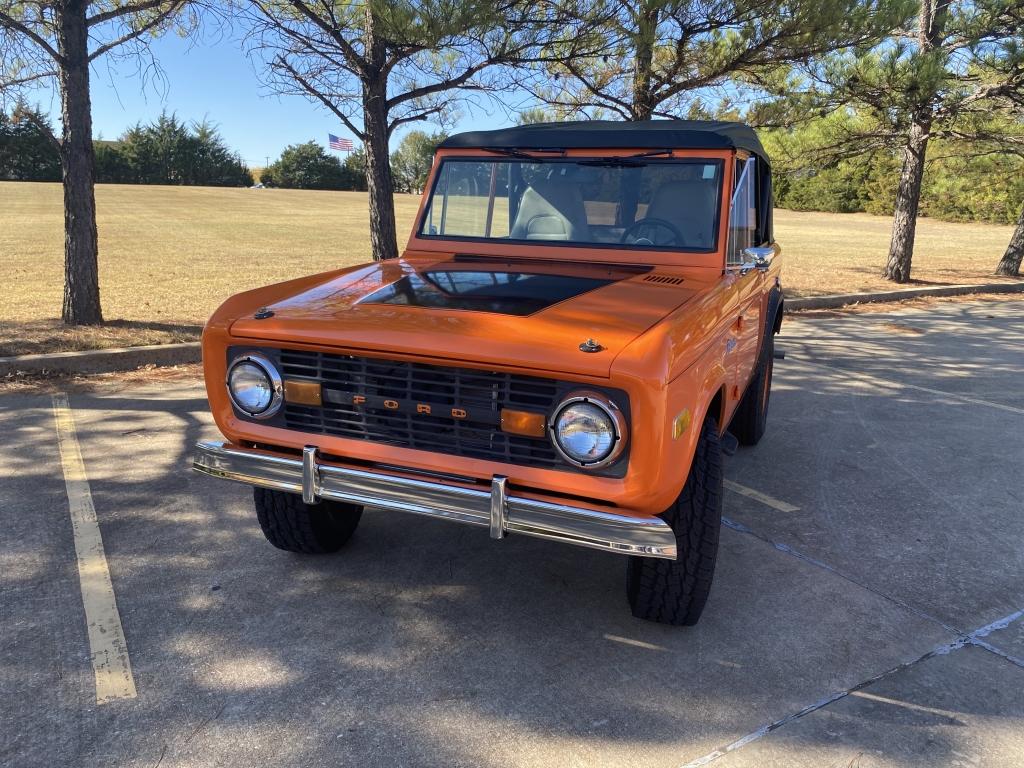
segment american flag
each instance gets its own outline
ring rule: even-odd
[[[331,149],[342,151],[352,151],[354,148],[352,140],[345,138],[341,138],[332,134],[329,134],[329,145]]]

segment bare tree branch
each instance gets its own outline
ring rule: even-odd
[[[310,96],[321,103],[325,107],[334,114],[361,140],[365,139],[364,131],[360,130],[343,111],[338,108],[329,97],[316,88],[313,84],[293,67],[288,62],[284,57],[280,57],[275,61],[274,66],[281,68]]]
[[[303,15],[302,16],[326,34],[345,56],[350,66],[358,72],[362,72],[365,65],[365,60],[345,37],[336,23],[332,24],[325,20],[313,9],[302,0],[288,0],[289,4]],[[275,22],[274,12],[259,2],[254,3],[271,23]],[[285,25],[274,24],[279,29]],[[333,20],[333,9],[330,13]]]
[[[121,18],[125,16],[141,13],[158,7],[166,3],[168,0],[142,0],[142,2],[124,4],[116,6],[106,11],[98,13],[88,18],[86,22],[89,28],[112,20]]]
[[[394,119],[389,122],[388,131],[389,135],[393,133],[396,128],[402,125],[414,122],[427,121],[433,116],[437,115],[443,112],[446,107],[443,105],[437,105],[416,114]]]
[[[50,57],[59,64],[63,63],[63,58],[49,42],[29,27],[13,18],[4,11],[0,11],[0,27],[4,27],[12,30],[28,38],[43,50]]]
[[[7,90],[11,90],[20,86],[46,79],[55,77],[59,74],[57,70],[44,70],[27,75],[6,80],[0,80],[0,92]]]
[[[159,27],[186,5],[187,0],[178,0],[164,12],[157,15],[141,26],[126,33],[120,37],[102,45],[89,55],[89,62],[93,61],[107,53]],[[166,3],[166,0],[160,1]]]

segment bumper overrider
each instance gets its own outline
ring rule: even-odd
[[[200,473],[261,487],[299,494],[307,504],[323,499],[422,515],[489,528],[491,538],[500,539],[510,532],[623,554],[676,560],[676,539],[670,527],[658,517],[639,518],[510,495],[505,477],[493,476],[489,491],[440,481],[415,479],[373,470],[344,467],[320,461],[315,446],[305,448],[301,457],[218,442],[198,442],[192,467]]]

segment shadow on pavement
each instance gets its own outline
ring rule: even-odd
[[[801,507],[787,516],[730,493],[726,513],[759,533],[839,567],[848,581],[745,534],[725,528],[715,588],[700,626],[680,629],[639,622],[628,615],[622,557],[513,537],[496,544],[475,528],[370,510],[352,542],[337,556],[305,558],[271,549],[258,530],[248,489],[195,474],[188,469],[192,443],[215,435],[200,387],[146,387],[126,396],[73,395],[72,401],[139,691],[139,698],[96,707],[78,583],[48,398],[19,398],[0,403],[0,424],[13,447],[0,463],[0,508],[4,626],[1,762],[34,765],[211,766],[215,765],[678,766],[955,639],[944,628],[876,593],[884,593],[971,630],[1020,594],[1022,526],[982,468],[981,450],[1005,437],[1006,427],[930,396],[869,385],[851,388],[839,363],[887,376],[959,380],[957,357],[974,378],[1011,375],[1013,360],[987,349],[981,331],[958,330],[957,348],[943,350],[939,323],[963,324],[950,311],[927,327],[925,334],[885,336],[885,331],[825,327],[793,337],[838,367],[828,371],[779,361],[769,438],[729,460],[729,477]],[[813,764],[831,748],[899,754],[901,766],[950,764],[977,723],[1001,717],[1019,726],[1021,715],[1003,696],[940,694],[943,677],[920,678],[928,661],[887,678],[883,694],[841,700],[777,732],[796,734],[782,753],[736,751],[728,765]],[[1022,669],[980,664],[947,684],[1019,685]],[[912,753],[879,741],[879,731],[899,739],[926,733],[928,748]],[[975,442],[979,461],[968,461],[948,434]],[[820,720],[852,718],[839,740]],[[926,373],[903,364],[915,355],[934,359]],[[954,476],[949,459],[958,460],[971,479]],[[930,485],[949,500],[944,504],[922,489]],[[956,651],[942,659],[964,663]]]

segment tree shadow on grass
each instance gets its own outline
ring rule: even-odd
[[[896,290],[913,287],[935,287],[956,285],[967,282],[976,282],[976,280],[966,281],[962,279],[963,275],[953,271],[949,271],[949,280],[930,280],[913,278],[903,283],[890,282],[887,286],[887,290]],[[879,278],[883,276],[884,264],[880,263],[869,267],[847,267],[845,271]],[[935,272],[940,270],[930,270]]]
[[[0,357],[158,344],[165,344],[198,341],[203,327],[198,325],[147,321],[113,320],[94,326],[66,326],[57,317],[48,319],[20,322],[0,322]]]

